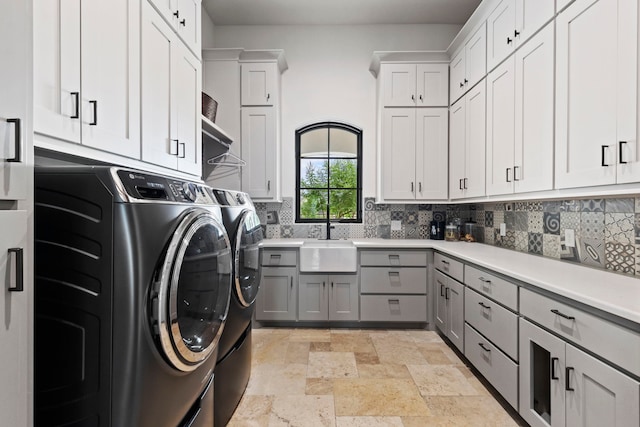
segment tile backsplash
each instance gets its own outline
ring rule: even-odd
[[[333,238],[379,238],[402,239],[428,239],[429,222],[434,219],[450,220],[454,218],[471,219],[478,224],[479,242],[571,262],[579,263],[624,274],[640,276],[640,196],[623,198],[583,199],[497,203],[432,205],[428,204],[376,204],[373,198],[364,198],[363,224],[336,224],[332,232]],[[325,225],[294,224],[293,198],[284,198],[282,203],[256,203],[257,214],[266,230],[266,238],[325,238]],[[574,230],[576,244],[572,247],[566,245],[564,232],[568,229]],[[500,223],[506,224],[506,236],[500,236]],[[399,221],[400,229],[392,229],[392,221]]]

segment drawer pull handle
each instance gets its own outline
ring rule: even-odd
[[[478,278],[481,282],[489,284],[491,283],[491,280],[487,279],[486,279],[482,276]]]
[[[571,387],[570,382],[570,376],[571,372],[575,369],[572,367],[566,367],[565,373],[566,377],[566,381],[565,388],[566,391],[575,391],[575,389]]]
[[[282,256],[279,254],[271,254],[270,257],[271,259],[278,258],[278,259]]]
[[[478,344],[482,349],[483,350],[486,352],[490,352],[491,350],[491,349],[486,347],[484,344],[485,343],[478,343]]]
[[[560,378],[557,376],[556,369],[557,363],[559,360],[560,359],[556,357],[552,357],[551,360],[551,379],[553,380],[557,380]]]
[[[491,308],[490,306],[486,305],[482,302],[479,302],[478,304],[485,309],[486,309],[490,310]]]
[[[450,299],[449,294],[450,289],[448,286],[445,290],[445,299],[448,300]]]
[[[326,284],[325,280],[324,282],[323,280],[323,290],[325,288]]]
[[[291,276],[290,281],[290,288],[293,289],[293,276]]]
[[[399,255],[397,254],[389,254],[388,256],[390,260],[399,260]]]
[[[388,272],[388,273],[390,277],[399,277],[399,272],[391,271]]]
[[[399,299],[389,299],[388,302],[390,304],[399,305]]]
[[[567,315],[563,313],[556,309],[551,309],[553,310],[549,310],[553,313],[568,320],[575,320],[575,317]]]
[[[445,260],[441,260],[442,263],[446,265],[447,265],[451,264],[449,262]]]
[[[15,286],[8,287],[8,291],[13,292],[24,292],[24,265],[23,248],[9,248],[8,251],[9,254],[15,254]]]
[[[444,286],[445,285],[441,284],[440,289],[440,296],[443,297],[445,296],[444,291]]]

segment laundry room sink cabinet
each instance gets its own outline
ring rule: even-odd
[[[338,274],[334,275],[318,274],[300,274],[299,279],[298,302],[298,318],[302,321],[357,321],[359,316],[359,307],[358,278],[357,274]]]
[[[295,321],[297,313],[297,282],[298,278],[297,267],[297,249],[267,249],[263,251],[262,264],[261,288],[256,299],[256,309],[255,316],[257,321]]]

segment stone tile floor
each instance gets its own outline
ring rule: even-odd
[[[252,375],[242,400],[229,424],[230,427],[249,426],[289,426],[312,427],[317,426],[362,427],[397,426],[402,427],[449,426],[526,426],[507,404],[503,407],[487,388],[435,332],[421,330],[260,328],[253,330],[253,358]]]

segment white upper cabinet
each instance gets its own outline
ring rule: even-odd
[[[278,103],[279,87],[279,72],[277,62],[248,62],[241,64],[241,102],[242,106],[272,106]]]
[[[139,22],[140,2],[133,0],[120,0],[108,2],[88,2],[80,7],[80,1],[74,0],[67,2],[39,2],[34,5],[34,129],[36,133],[57,139],[129,157],[138,158],[140,154],[140,140],[139,115],[140,109],[139,86],[140,43]]]
[[[170,25],[196,57],[200,58],[201,54],[201,0],[149,0],[163,17]]]
[[[254,200],[277,200],[279,196],[279,174],[277,158],[279,151],[277,136],[276,108],[272,107],[252,107],[241,109],[242,157],[246,162],[246,166],[242,168],[242,190],[250,195]]]
[[[483,22],[466,40],[463,46],[453,56],[450,63],[450,97],[449,102],[452,104],[484,77],[486,73],[486,26]]]
[[[448,79],[448,64],[414,64],[400,63],[398,64],[382,64],[380,70],[382,81],[382,106],[387,107],[435,107],[448,105],[447,83]]]
[[[510,54],[527,40],[547,22],[553,18],[555,10],[553,0],[502,0],[487,19],[487,69],[492,70]]]
[[[637,94],[638,2],[634,0],[577,0],[556,17],[556,112],[555,129],[556,151],[556,188],[580,187],[640,181],[640,150],[637,139]]]
[[[551,190],[553,186],[553,130],[554,34],[552,23],[529,41],[511,57],[490,73],[487,78],[487,156],[486,161],[487,195],[507,194],[517,192]]]

